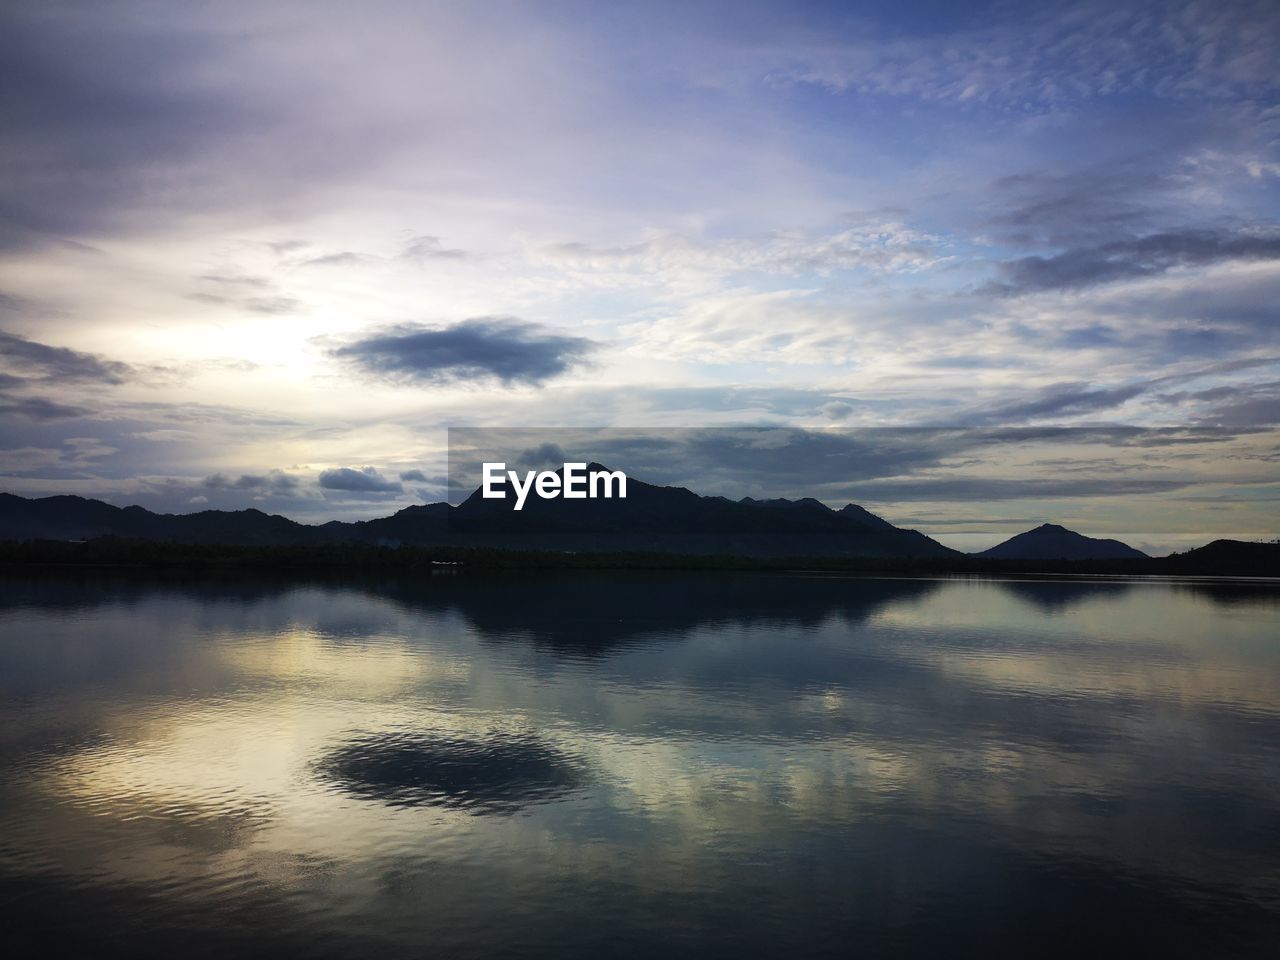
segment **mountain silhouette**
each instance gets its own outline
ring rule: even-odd
[[[1165,559],[1167,565],[1174,571],[1180,573],[1197,573],[1206,572],[1224,575],[1238,575],[1280,577],[1280,541],[1264,542],[1253,542],[1220,539],[1182,553],[1175,553]]]
[[[856,506],[854,514],[835,511],[814,499],[733,500],[717,496],[701,496],[683,487],[659,486],[628,476],[626,498],[573,500],[529,498],[521,511],[514,511],[512,499],[484,499],[478,489],[447,516],[451,541],[477,546],[582,551],[612,551],[763,556],[862,556],[933,557],[960,555],[919,532],[900,529]],[[597,463],[590,463],[587,473],[609,469]]]
[[[580,552],[650,552],[695,555],[917,557],[955,557],[961,554],[916,531],[900,529],[853,503],[836,512],[815,499],[732,500],[717,496],[701,496],[683,487],[658,486],[628,476],[626,498],[546,499],[530,496],[520,511],[514,510],[514,499],[485,499],[478,488],[456,508],[442,502],[408,507],[390,516],[364,521],[307,525],[256,510],[158,514],[136,506],[122,508],[73,495],[33,499],[0,493],[0,540],[74,540],[110,536],[181,543],[291,546],[343,542],[422,546],[439,545]],[[608,469],[592,462],[588,472]]]
[[[107,536],[188,543],[264,546],[315,542],[310,531],[317,530],[277,515],[269,515],[259,510],[223,511],[210,510],[181,515],[157,514],[138,506],[121,508],[96,500],[67,494],[32,500],[0,492],[0,540],[76,540]]]
[[[1073,560],[1142,559],[1149,555],[1117,540],[1091,538],[1055,524],[1045,523],[1038,527],[1019,534],[989,549],[974,555],[982,558],[1018,560]]]

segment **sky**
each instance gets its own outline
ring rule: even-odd
[[[963,549],[981,548],[1046,520],[1164,553],[1224,535],[1252,539],[1280,536],[1280,5],[1271,2],[1021,3],[60,3],[0,7],[0,490],[30,496],[72,493],[167,512],[254,507],[307,522],[377,516],[446,496],[448,428],[768,428],[769,443],[708,444],[663,473],[704,493],[848,500]],[[831,447],[804,475],[777,465]]]

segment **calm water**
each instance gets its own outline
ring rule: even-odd
[[[145,584],[107,579],[0,580],[0,905],[7,939],[29,935],[48,952],[89,955],[494,956],[1078,955],[1275,956],[1280,950],[1280,589],[1266,586],[843,579],[816,575],[580,575],[550,578],[433,577],[426,582]]]

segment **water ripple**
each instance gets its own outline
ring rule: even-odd
[[[353,738],[321,760],[316,767],[318,777],[353,795],[399,807],[437,806],[479,814],[512,813],[530,804],[560,799],[581,787],[586,779],[585,765],[578,759],[533,736],[494,733],[477,739],[438,736],[408,732],[366,734]]]

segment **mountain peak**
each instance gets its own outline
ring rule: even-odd
[[[994,559],[1059,560],[1144,559],[1146,554],[1118,540],[1090,538],[1057,524],[1046,523],[1017,535],[975,556]]]
[[[849,503],[836,512],[841,516],[864,525],[881,529],[895,529],[892,524],[857,504]]]

